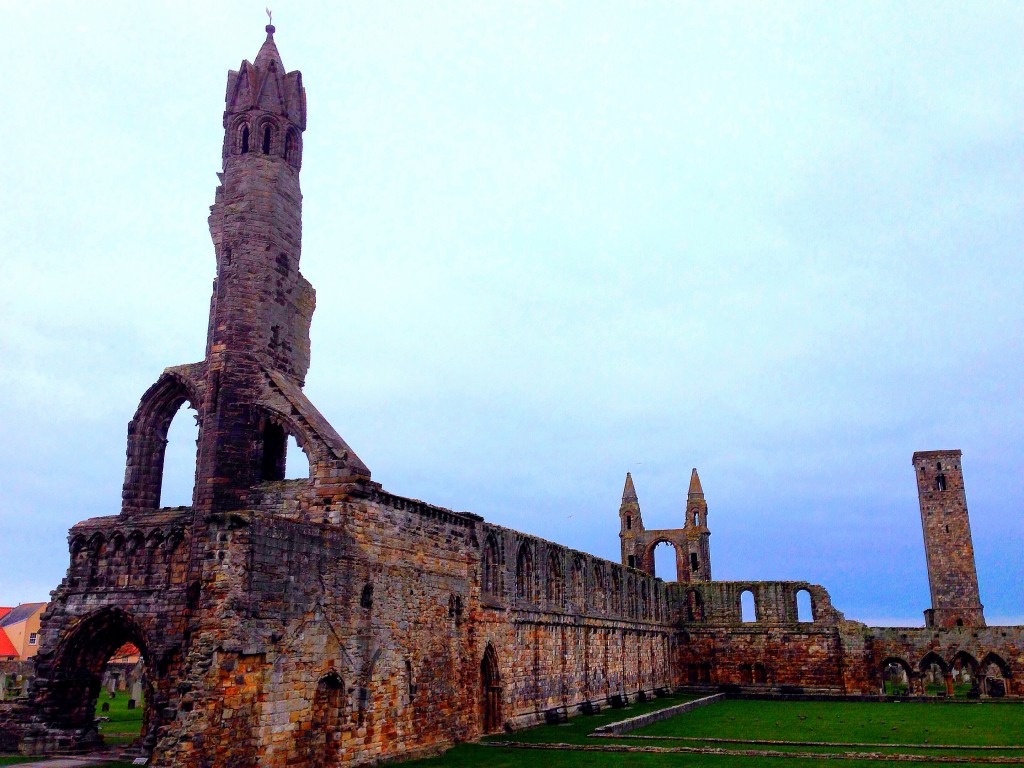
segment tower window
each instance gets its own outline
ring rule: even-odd
[[[632,521],[631,516],[627,516],[626,519],[626,526],[627,530],[631,530],[632,525]]]
[[[249,151],[250,134],[248,126],[245,126],[242,131],[241,144],[241,153],[244,154],[248,153]]]
[[[265,154],[269,154],[271,149],[272,131],[271,127],[269,125],[264,128],[263,136],[262,151]]]
[[[636,560],[634,555],[629,555],[628,558],[628,567],[632,568],[636,568],[635,567]]]
[[[272,422],[267,422],[263,431],[263,450],[261,472],[262,481],[279,481],[284,479],[286,467],[285,463],[287,443],[287,435],[281,427]]]
[[[691,552],[690,555],[690,567],[691,572],[696,573],[698,570],[698,554]]]
[[[946,491],[946,480],[945,475],[941,474],[936,477],[936,490],[941,491]]]

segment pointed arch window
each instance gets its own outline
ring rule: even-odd
[[[241,154],[248,154],[250,147],[250,133],[248,125],[242,127],[241,138]]]
[[[483,548],[481,568],[481,587],[483,592],[492,596],[498,596],[501,591],[499,549],[496,541],[493,535],[488,535]]]
[[[534,601],[534,596],[533,583],[534,581],[532,553],[528,544],[524,543],[520,548],[517,558],[516,579],[516,592],[518,599],[526,601]]]
[[[262,143],[262,150],[263,154],[270,154],[272,145],[273,133],[270,125],[266,125],[263,130]]]

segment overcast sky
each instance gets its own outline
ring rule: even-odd
[[[961,448],[981,589],[989,622],[1024,622],[1022,393],[1024,302],[1024,8],[1018,3],[597,3],[274,3],[276,38],[286,68],[302,70],[310,112],[304,152],[304,274],[318,289],[308,393],[386,488],[618,560],[618,504],[626,471],[632,471],[647,527],[680,527],[691,466],[699,469],[708,503],[714,577],[722,579],[804,579],[823,584],[846,616],[870,622],[920,624],[929,598],[911,454],[916,450]],[[166,366],[202,359],[214,257],[206,221],[219,171],[226,72],[259,51],[266,18],[254,3],[4,3],[4,179],[0,189],[0,420],[0,604],[45,600],[67,567],[66,529],[81,519],[119,512],[126,428],[141,395]],[[165,500],[174,505],[190,498],[194,432],[184,411],[173,424]]]

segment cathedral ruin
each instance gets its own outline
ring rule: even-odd
[[[270,27],[256,59],[227,74],[222,173],[209,220],[217,263],[204,361],[167,368],[144,395],[128,428],[127,461],[120,514],[81,521],[69,531],[70,564],[43,622],[30,696],[7,711],[0,741],[30,754],[87,750],[101,741],[92,718],[105,662],[126,641],[138,646],[145,668],[143,748],[159,768],[336,766],[433,753],[485,733],[543,722],[545,712],[562,707],[572,713],[682,687],[878,696],[890,676],[918,694],[928,674],[951,690],[953,670],[969,667],[979,695],[1021,695],[1017,677],[1024,668],[1024,627],[986,627],[979,595],[959,450],[914,453],[932,601],[924,628],[871,628],[843,617],[823,587],[800,581],[713,581],[708,506],[696,469],[691,476],[682,529],[646,530],[633,480],[628,474],[619,510],[622,562],[613,562],[455,511],[389,493],[304,394],[315,292],[301,273],[301,167],[307,103],[301,73],[285,69]],[[189,507],[159,508],[167,429],[174,415],[187,403],[199,416],[195,493]],[[662,541],[677,549],[676,581],[654,578],[653,550]],[[289,436],[309,459],[309,478],[283,479]],[[798,615],[800,593],[809,597],[811,615]],[[752,597],[755,615],[744,618],[740,605]]]

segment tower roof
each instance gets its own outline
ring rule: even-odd
[[[284,67],[278,50],[274,41],[273,35],[276,30],[274,26],[268,24],[266,27],[267,37],[253,63],[254,67],[258,70],[265,70],[269,69],[271,64],[275,64],[279,72],[284,73]]]
[[[692,468],[691,477],[688,492],[688,497],[692,498],[695,497],[703,498],[703,492],[698,474],[696,468]]]
[[[622,502],[633,501],[638,501],[638,499],[630,473],[627,472],[622,498]]]

